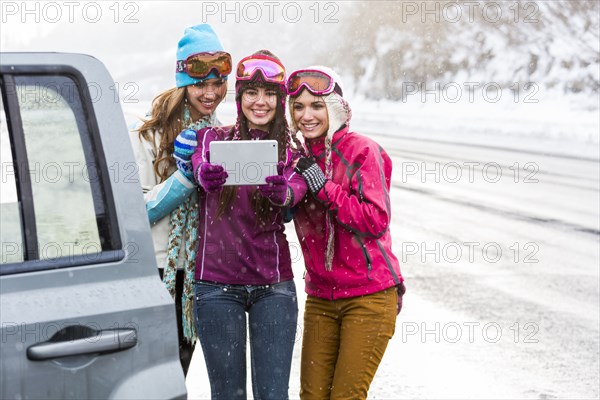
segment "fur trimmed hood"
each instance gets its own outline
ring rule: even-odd
[[[322,66],[311,66],[304,69],[315,70],[325,73],[334,80],[334,91],[326,95],[320,96],[326,104],[326,108],[328,115],[328,129],[325,138],[325,169],[324,174],[327,179],[331,180],[333,175],[332,154],[332,139],[334,134],[345,127],[349,127],[349,123],[352,115],[351,109],[348,103],[343,97],[343,84],[338,74],[330,68]],[[326,254],[326,270],[332,271],[332,266],[334,247],[334,238],[335,232],[333,222],[333,217],[328,210],[326,218],[326,235],[327,239]],[[290,97],[289,102],[289,108],[290,118],[294,136],[299,130],[294,118],[293,108],[295,99]]]

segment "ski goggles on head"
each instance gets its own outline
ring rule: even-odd
[[[203,78],[209,75],[212,71],[216,71],[221,76],[225,76],[231,73],[232,69],[232,61],[231,56],[228,52],[218,51],[216,52],[204,52],[193,54],[186,58],[186,60],[178,60],[177,65],[176,72],[183,72],[194,78]]]
[[[242,59],[237,65],[236,79],[239,81],[247,81],[252,80],[257,71],[261,72],[265,82],[280,84],[285,84],[285,68],[280,62],[273,58],[265,55],[253,55]]]
[[[336,87],[334,79],[324,72],[317,70],[306,69],[304,70],[299,70],[294,72],[289,76],[286,87],[288,95],[292,97],[298,95],[303,88],[307,89],[314,95],[320,96],[332,93]]]

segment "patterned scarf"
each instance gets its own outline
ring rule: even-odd
[[[332,93],[323,97],[327,106],[330,123],[330,128],[327,133],[325,140],[325,175],[328,180],[332,180],[333,174],[332,149],[332,140],[335,132],[345,126],[349,126],[349,122],[353,113],[348,103],[340,96],[336,93]],[[326,243],[325,266],[326,270],[331,272],[334,255],[335,231],[333,212],[327,208],[326,215]],[[338,129],[331,129],[336,126]]]
[[[191,343],[195,343],[197,336],[195,329],[193,309],[193,286],[198,238],[198,194],[196,190],[170,213],[168,245],[166,263],[164,267],[163,281],[174,299],[176,295],[176,274],[179,255],[183,244],[185,257],[184,268],[184,279],[182,299],[182,321],[184,338]],[[192,122],[187,106],[184,111],[183,126],[197,131],[205,127],[217,125],[218,122],[214,113],[211,115],[196,122]],[[181,242],[183,237],[185,237],[185,243]]]

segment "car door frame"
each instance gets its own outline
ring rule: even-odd
[[[70,76],[76,82],[86,115],[85,119],[90,141],[84,144],[86,161],[95,161],[102,190],[102,206],[106,207],[106,235],[109,241],[97,255],[69,255],[58,259],[40,260],[36,240],[31,185],[26,171],[27,156],[17,100],[3,91],[13,157],[19,167],[15,168],[19,199],[22,203],[24,262],[0,265],[0,283],[2,334],[2,355],[0,376],[2,380],[2,397],[20,397],[42,393],[46,387],[64,386],[64,392],[51,392],[64,398],[93,397],[120,398],[186,398],[185,379],[179,362],[176,318],[173,300],[158,277],[151,235],[137,172],[130,169],[135,165],[121,106],[110,91],[115,83],[101,62],[91,56],[61,53],[1,53],[0,72],[4,88],[11,83],[11,76],[55,74]],[[36,361],[28,358],[28,349],[35,345],[54,340],[57,334],[83,326],[110,335],[118,342],[123,331],[130,340],[135,330],[135,346],[118,350]],[[97,366],[99,375],[115,375],[114,380],[104,377],[105,383],[90,378]],[[92,101],[89,89],[92,85],[104,93]],[[95,336],[86,338],[83,343],[98,343]],[[88,384],[78,384],[77,378],[87,377]],[[112,166],[122,173],[110,175]],[[32,386],[41,390],[27,391]]]

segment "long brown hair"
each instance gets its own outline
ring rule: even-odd
[[[156,158],[153,167],[155,174],[160,177],[161,182],[165,180],[171,175],[171,171],[175,168],[175,161],[173,157],[174,141],[177,136],[183,129],[183,123],[182,119],[185,105],[186,105],[186,87],[172,88],[162,93],[155,98],[152,103],[152,109],[150,117],[146,119],[138,130],[141,137],[150,142],[155,146],[156,142],[156,135],[160,133],[160,139],[159,148],[155,149],[156,153]]]
[[[236,101],[238,113],[236,124],[232,128],[229,133],[228,140],[250,140],[248,125],[248,121],[241,109],[242,94],[249,89],[262,88],[275,91],[277,96],[277,102],[274,119],[269,123],[268,135],[264,138],[278,141],[278,157],[279,161],[286,162],[287,151],[290,147],[298,149],[302,148],[297,138],[291,136],[285,114],[285,103],[287,95],[285,91],[284,86],[272,83],[264,82],[262,75],[256,74],[251,81],[240,81],[236,82]],[[273,205],[256,190],[253,190],[251,201],[259,223],[266,224],[273,211]],[[231,209],[234,198],[237,196],[237,186],[227,186],[222,191],[219,198],[220,202],[217,212],[216,217],[219,218],[224,214],[226,210]],[[279,60],[275,55],[267,50],[259,50],[252,55],[265,55],[273,58]],[[295,146],[290,142],[294,142]]]

